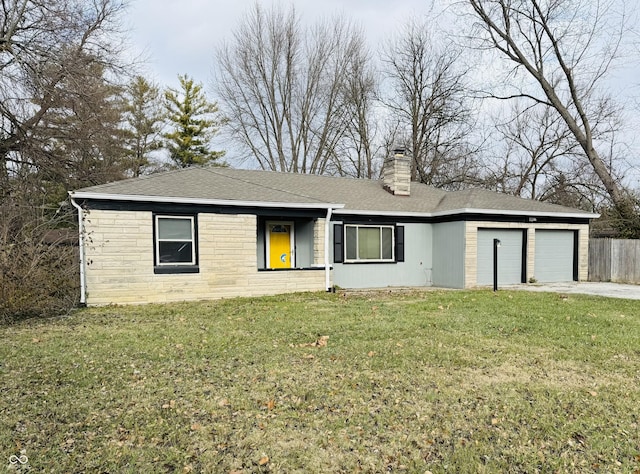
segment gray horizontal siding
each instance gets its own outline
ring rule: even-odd
[[[464,288],[465,240],[465,222],[451,222],[449,223],[441,223],[433,225],[433,284],[436,286],[454,288]]]

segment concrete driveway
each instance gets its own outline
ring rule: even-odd
[[[549,292],[572,294],[582,294],[618,298],[640,300],[640,285],[623,284],[606,282],[567,282],[565,283],[556,283],[512,285],[500,287],[506,289],[514,289],[530,291]]]

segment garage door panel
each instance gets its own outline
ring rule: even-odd
[[[522,282],[524,233],[522,230],[492,229],[479,229],[477,242],[478,244],[477,257],[477,285],[489,285],[493,284],[493,239],[500,239],[500,245],[498,249],[498,284],[517,284]]]
[[[575,255],[575,232],[563,230],[537,230],[535,236],[535,248],[534,277],[541,282],[562,282],[574,280]]]

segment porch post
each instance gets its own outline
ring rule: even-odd
[[[327,292],[331,291],[330,268],[330,260],[329,256],[330,242],[330,222],[332,215],[332,208],[328,206],[325,222],[324,256],[325,276],[325,288]]]

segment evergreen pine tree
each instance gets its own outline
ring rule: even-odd
[[[220,116],[217,104],[208,101],[202,89],[202,84],[195,84],[193,80],[186,75],[179,75],[181,90],[167,89],[164,96],[167,118],[173,130],[163,135],[166,140],[165,144],[175,165],[182,168],[194,165],[214,164],[225,165],[219,161],[226,152],[210,150],[210,141],[217,132],[224,121]]]

